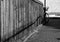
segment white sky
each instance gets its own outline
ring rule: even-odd
[[[48,12],[60,12],[60,0],[46,0],[46,3],[49,8]],[[39,0],[42,1],[44,4],[44,0]]]

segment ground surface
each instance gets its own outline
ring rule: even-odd
[[[26,42],[60,42],[60,19],[50,19],[49,23],[46,25],[44,25],[41,27],[38,26],[37,28],[42,28],[40,29],[39,29],[38,33],[33,34]]]
[[[56,29],[52,29],[52,28],[53,27],[49,28],[45,26],[41,28],[44,28],[38,31],[40,32],[36,33],[30,37],[27,41],[28,42],[57,42],[60,41],[56,39],[59,38],[60,38],[60,30]],[[45,27],[46,27],[46,28],[45,29]]]
[[[35,33],[31,36],[25,41],[23,42],[60,42],[60,19],[49,19],[49,22],[45,25],[41,25],[43,26],[39,25],[40,26],[36,27],[38,30],[39,31]],[[20,39],[16,41],[13,42],[22,42]],[[39,28],[41,29],[38,29]],[[33,32],[32,31],[32,33],[33,33]]]

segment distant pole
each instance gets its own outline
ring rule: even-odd
[[[46,0],[44,0],[44,15],[43,24],[46,24]]]
[[[46,7],[46,0],[44,0],[44,7]]]
[[[44,0],[44,13],[46,13],[46,0]]]

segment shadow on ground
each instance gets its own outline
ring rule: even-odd
[[[60,29],[60,18],[49,18],[49,21],[46,25],[46,26],[50,26],[55,28],[56,29]]]

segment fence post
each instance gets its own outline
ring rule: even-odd
[[[2,0],[1,2],[1,38],[3,38],[3,14],[4,12],[3,13],[4,7],[3,9],[4,5]]]

